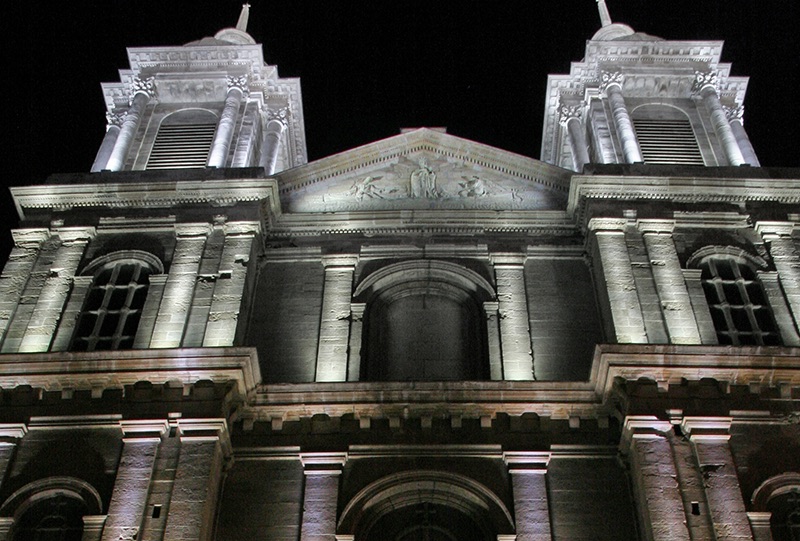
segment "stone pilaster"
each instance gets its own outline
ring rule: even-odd
[[[800,329],[800,251],[794,241],[792,235],[797,225],[791,222],[758,222],[755,229],[769,245],[770,254],[774,262],[785,297],[793,317],[795,329]]]
[[[165,286],[168,278],[168,274],[160,274],[156,275],[150,275],[147,296],[142,311],[133,345],[133,349],[145,349],[149,347],[158,315],[159,306],[160,306]]]
[[[315,382],[335,382],[347,380],[347,363],[350,323],[349,319],[352,295],[353,279],[357,258],[353,256],[331,256],[323,258],[325,273],[316,370]]]
[[[84,526],[83,527],[83,533],[81,541],[101,541],[101,537],[107,517],[107,515],[84,515],[82,518]]]
[[[207,236],[211,230],[209,224],[182,224],[176,226],[177,240],[153,331],[150,348],[173,348],[181,345],[194,293],[194,288]]]
[[[240,313],[252,248],[252,244],[259,227],[258,222],[232,222],[224,226],[224,244],[219,262],[217,277],[213,284],[211,302],[202,347],[220,347],[233,345]]]
[[[134,138],[141,122],[142,115],[154,92],[154,77],[146,79],[136,78],[131,86],[132,97],[130,105],[122,120],[121,126],[110,155],[104,168],[113,171],[119,171],[123,169]]]
[[[633,274],[624,232],[627,222],[623,219],[595,219],[590,220],[589,228],[593,233],[593,241],[592,252],[595,265],[599,264],[601,287],[605,287],[614,335],[608,338],[616,338],[617,343],[647,343],[647,337],[642,310]]]
[[[350,310],[350,327],[348,357],[348,369],[347,381],[359,381],[361,369],[361,353],[363,330],[363,321],[366,308],[366,303],[351,303]]]
[[[164,538],[170,541],[207,541],[213,538],[212,529],[225,459],[231,455],[230,441],[224,419],[206,419],[192,420],[178,420],[178,430],[181,446],[167,517]]]
[[[202,255],[199,262],[197,278],[194,285],[194,291],[182,343],[183,347],[198,347],[203,344],[206,328],[209,321],[209,315],[214,290],[217,281],[221,280],[220,269],[220,261],[225,241],[225,235],[221,224],[214,223],[203,247]]]
[[[662,303],[657,288],[650,257],[649,258],[643,234],[635,228],[632,218],[624,230],[626,244],[631,265],[631,269],[644,322],[645,331],[647,336],[647,342],[651,344],[664,344],[669,343],[669,337],[664,317]]]
[[[86,299],[87,293],[91,285],[94,280],[94,276],[74,276],[72,280],[72,289],[67,302],[51,347],[50,351],[67,351],[70,347],[70,342],[75,330],[76,324]]]
[[[285,121],[269,120],[264,130],[263,142],[261,148],[261,153],[259,165],[264,168],[268,175],[275,173],[282,135],[285,129]]]
[[[672,449],[668,436],[673,426],[668,422],[649,416],[629,416],[625,420],[622,451],[629,454],[635,497],[645,540],[651,541],[689,541],[690,537]]]
[[[752,541],[753,537],[742,496],[735,465],[729,445],[731,418],[686,417],[681,424],[684,434],[688,434],[693,445],[698,464],[703,475],[708,510],[713,523],[717,541]]]
[[[729,165],[739,166],[745,163],[743,155],[724,110],[720,102],[717,92],[717,74],[713,72],[696,72],[695,76],[694,91],[700,98],[709,113],[714,130],[722,146]]]
[[[18,442],[24,437],[27,432],[27,428],[25,424],[9,423],[4,424],[0,424],[0,488],[1,488],[7,472],[15,453]]]
[[[494,267],[500,318],[500,337],[503,367],[503,376],[505,380],[534,380],[534,370],[529,316],[524,275],[524,264],[526,256],[518,254],[499,254],[491,254]]]
[[[565,128],[573,159],[573,165],[576,172],[581,172],[585,164],[589,163],[588,145],[586,141],[585,133],[581,119],[583,112],[583,105],[569,105],[561,104],[559,111],[561,125]]]
[[[546,475],[551,453],[543,452],[508,452],[503,455],[511,476],[517,541],[551,541],[552,537],[546,481]]]
[[[690,297],[686,284],[672,235],[674,223],[663,221],[639,221],[639,228],[642,232],[663,314],[669,336],[669,342],[673,344],[700,344],[701,340]]]
[[[683,269],[682,271],[690,298],[702,344],[707,345],[713,345],[718,344],[718,339],[709,307],[703,288],[701,279],[702,269]]]
[[[601,72],[601,90],[606,94],[611,110],[616,131],[623,149],[623,153],[626,163],[637,163],[643,161],[633,124],[622,94],[623,75],[618,72]]]
[[[760,163],[750,140],[743,126],[743,106],[737,106],[735,107],[723,107],[730,124],[731,129],[738,144],[746,164],[756,167],[760,167]]]
[[[38,293],[38,297],[20,344],[18,352],[45,352],[49,350],[55,334],[71,289],[73,277],[82,258],[87,244],[94,235],[94,228],[62,228],[53,231],[60,240],[60,245],[55,253],[48,273]]]
[[[247,76],[238,76],[240,77],[227,76],[228,88],[228,92],[226,98],[224,107],[214,136],[208,161],[208,167],[225,167],[242,99],[247,91]]]
[[[303,507],[301,525],[300,541],[336,541],[336,516],[338,504],[339,481],[342,469],[348,457],[345,453],[304,453],[300,456],[304,469],[304,477],[305,487],[303,497]]]
[[[102,541],[117,541],[125,539],[138,539],[142,524],[148,494],[152,480],[155,458],[162,437],[168,428],[166,422],[121,421],[121,426],[124,434],[122,454],[119,463],[113,491],[110,500],[106,522],[102,534]]]
[[[486,321],[488,348],[489,354],[490,380],[497,381],[503,380],[503,367],[502,352],[500,340],[499,311],[499,303],[494,301],[486,301],[483,305]]]
[[[766,296],[776,322],[781,339],[781,343],[786,346],[796,346],[800,345],[800,338],[795,327],[791,313],[779,281],[779,275],[775,272],[770,272],[758,271],[759,280],[764,289]]]
[[[50,232],[46,229],[21,229],[12,231],[14,246],[0,276],[0,342],[3,346],[2,351],[9,351],[5,347],[6,334],[16,314],[31,273],[38,258],[40,250],[44,242],[50,238]],[[32,310],[34,306],[30,305],[28,309]],[[31,315],[29,310],[27,316]],[[24,326],[19,328],[23,330]]]
[[[0,517],[0,541],[5,541],[8,539],[8,535],[13,525],[14,521],[14,517]]]

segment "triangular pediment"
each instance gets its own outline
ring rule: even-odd
[[[562,210],[566,208],[571,172],[543,162],[433,130],[421,128],[316,161],[281,173],[277,175],[283,211],[293,213],[399,210]]]

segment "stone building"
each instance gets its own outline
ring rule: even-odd
[[[800,170],[761,168],[742,124],[746,78],[731,76],[718,41],[668,41],[611,21],[601,0],[602,28],[587,42],[585,58],[548,80],[541,161],[446,134],[446,130],[420,128],[307,164],[300,81],[280,77],[247,31],[247,6],[236,27],[184,46],[132,48],[119,82],[102,85],[110,121],[91,173],[52,176],[45,185],[12,188],[21,223],[0,279],[0,539],[112,541],[244,540],[291,541],[799,540],[800,524]]]

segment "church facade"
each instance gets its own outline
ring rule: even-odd
[[[183,46],[132,48],[119,82],[103,84],[109,124],[91,172],[52,176],[45,185],[11,188],[21,223],[0,279],[0,540],[61,539],[92,541],[230,540],[301,541],[799,540],[800,519],[800,170],[762,168],[742,124],[747,78],[732,76],[719,41],[668,41],[612,22],[600,1],[602,27],[587,43],[584,58],[547,82],[541,161],[450,135],[442,128],[418,128],[308,164],[299,79],[281,78],[247,31],[247,5],[236,27]]]

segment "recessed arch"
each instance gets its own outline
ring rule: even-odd
[[[486,486],[464,475],[432,470],[414,470],[390,475],[371,483],[356,494],[345,506],[337,526],[337,533],[343,535],[354,535],[356,539],[369,539],[373,529],[387,515],[415,506],[430,505],[449,509],[466,517],[479,527],[483,537],[489,539],[501,534],[512,534],[515,530],[512,514],[499,497]],[[434,522],[431,527],[438,527]]]
[[[769,478],[756,488],[751,498],[754,510],[763,512],[769,510],[769,504],[772,499],[779,496],[787,494],[793,490],[800,490],[800,473],[794,472],[787,472]]]
[[[62,494],[80,501],[85,507],[88,514],[100,514],[102,510],[102,500],[98,491],[90,484],[78,478],[63,476],[55,476],[34,481],[23,486],[6,499],[0,507],[0,516],[11,516],[18,517],[25,513],[28,509],[40,501]]]

